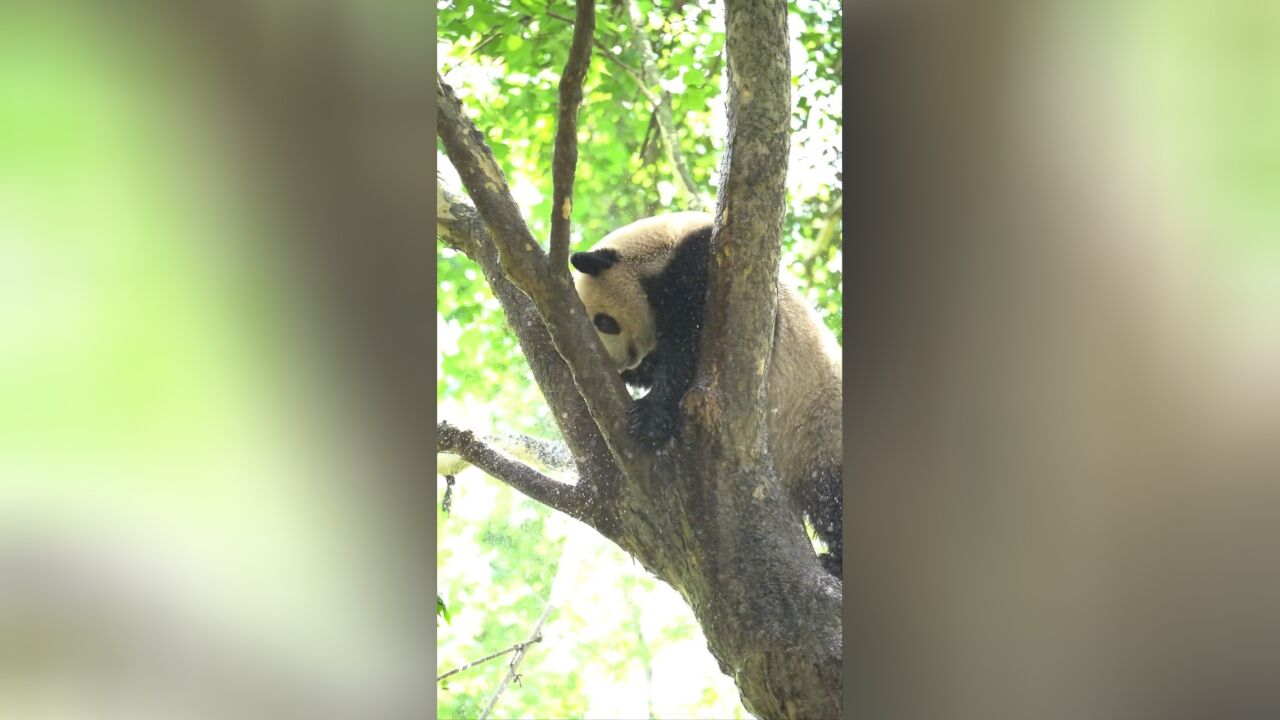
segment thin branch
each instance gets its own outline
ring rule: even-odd
[[[623,61],[598,39],[593,38],[593,44],[604,58],[621,68],[635,81],[640,92],[655,109],[661,101],[650,92],[639,70]],[[566,16],[548,10],[545,15],[566,23],[573,24],[574,20]]]
[[[495,39],[505,36],[501,28],[492,31],[486,35],[473,47],[467,51],[465,55],[454,62],[444,69],[442,75],[446,76],[464,62],[468,60],[477,52]]]
[[[437,424],[437,451],[455,454],[534,500],[567,514],[595,528],[596,506],[590,502],[592,495],[585,487],[561,483],[521,463],[511,459],[483,442],[471,431],[459,429],[444,420]]]
[[[842,221],[842,196],[838,195],[834,204],[816,239],[816,246],[819,251],[825,250],[830,243],[831,239],[834,234],[836,224]]]
[[[693,180],[676,134],[671,106],[670,94],[665,92],[660,96],[654,94],[649,88],[646,76],[657,76],[656,64],[652,60],[652,50],[643,34],[643,29],[634,30],[644,43],[641,49],[645,64],[644,68],[638,69],[621,60],[608,48],[598,40],[593,42],[604,58],[619,67],[633,79],[637,88],[658,116],[659,128],[669,160],[675,169],[685,191],[699,203],[706,205]],[[548,11],[547,16],[568,23],[573,22],[571,18]],[[644,48],[648,48],[647,55]]]
[[[570,51],[559,84],[560,103],[553,159],[553,202],[550,243],[550,267],[552,272],[568,280],[568,249],[574,178],[578,155],[577,140],[578,113],[583,97],[583,85],[590,62],[592,41],[595,23],[594,0],[577,0],[576,18]]]
[[[573,471],[575,467],[573,455],[564,443],[547,440],[518,433],[505,433],[500,435],[485,435],[482,440],[516,460],[550,470]],[[451,453],[437,454],[436,471],[438,475],[455,475],[470,466],[467,461]]]
[[[526,461],[534,461],[549,469],[558,470],[574,470],[573,458],[565,444],[518,433],[505,433],[492,439],[507,452]]]
[[[657,124],[657,109],[655,106],[652,110],[642,144],[636,156],[642,161],[645,159],[649,145],[655,133],[658,129]]]
[[[525,654],[525,648],[516,651],[510,662],[507,673],[482,713],[479,720],[487,720],[497,701],[512,678],[517,675],[516,671]],[[537,623],[530,638],[525,647],[532,643],[533,638],[540,638],[542,627],[552,609],[552,605],[548,603]]]
[[[539,633],[532,638],[491,654],[448,671],[436,677],[438,682],[446,678],[453,675],[464,671],[488,661],[514,651],[522,651],[531,644],[542,641],[542,635]]]

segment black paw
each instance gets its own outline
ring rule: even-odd
[[[842,579],[842,557],[834,556],[830,553],[823,553],[818,556],[820,563],[825,570],[839,579]]]
[[[656,449],[676,434],[678,427],[678,417],[675,409],[665,404],[649,401],[651,398],[645,397],[637,401],[630,411],[629,424],[632,435],[640,442]]]
[[[621,377],[628,386],[647,390],[654,385],[656,367],[658,367],[655,355],[651,353],[644,358],[639,365],[632,369],[621,371]]]

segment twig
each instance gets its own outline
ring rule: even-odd
[[[819,251],[823,250],[830,242],[832,236],[833,236],[836,223],[842,220],[842,196],[838,195],[834,204],[816,239],[816,246]]]
[[[509,664],[508,670],[500,684],[481,715],[480,720],[487,720],[494,706],[511,679],[516,676],[516,669],[524,657],[525,649],[530,644],[541,637],[541,629],[549,614],[552,609],[552,605],[549,601],[525,646],[516,651]]]
[[[485,36],[473,47],[467,51],[465,55],[444,69],[442,75],[446,76],[464,62],[481,49],[492,41],[504,35],[499,29],[491,32]]]
[[[658,109],[654,107],[651,113],[649,123],[646,129],[645,135],[637,155],[642,162],[645,159],[649,144],[654,135],[657,130],[657,119]]]
[[[560,103],[553,159],[553,203],[550,242],[550,267],[552,272],[568,281],[568,248],[574,177],[578,154],[577,141],[578,111],[582,101],[585,76],[590,64],[591,46],[595,25],[594,0],[578,0],[571,47],[559,84]]]
[[[593,44],[604,58],[621,68],[635,81],[640,92],[655,109],[660,102],[659,98],[651,93],[642,78],[641,71],[623,61],[618,57],[605,45],[600,40],[593,38]],[[547,16],[571,24],[575,21],[566,16],[547,10]]]
[[[531,644],[541,642],[542,638],[540,633],[531,639],[519,643],[476,660],[467,663],[437,676],[437,682],[438,682],[450,676],[469,669],[483,663],[496,658],[513,651],[522,651]]]
[[[665,142],[668,158],[691,199],[701,204],[705,204],[701,195],[698,191],[679,143],[674,121],[670,93],[665,91],[656,104],[659,128]],[[639,9],[634,0],[626,0],[628,18],[633,31],[633,41],[637,46],[642,59],[642,83],[647,84],[650,78],[656,78],[658,74],[655,55],[646,33]]]

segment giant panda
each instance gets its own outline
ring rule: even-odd
[[[576,290],[614,366],[629,386],[649,391],[634,404],[629,422],[634,437],[655,449],[678,432],[679,402],[694,380],[709,279],[708,268],[713,217],[702,212],[681,212],[643,219],[611,232],[589,251],[571,254]],[[793,507],[807,515],[830,552],[822,556],[823,567],[838,577],[842,577],[842,372],[840,350],[828,328],[786,283],[780,280],[771,365],[767,382],[767,418],[771,452]]]

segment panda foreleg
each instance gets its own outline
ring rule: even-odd
[[[653,386],[656,363],[656,356],[650,353],[634,368],[622,371],[621,376],[624,382],[630,387],[647,390]]]
[[[670,402],[664,397],[655,397],[652,390],[649,395],[637,400],[631,410],[629,424],[632,435],[653,450],[675,435],[678,429],[678,406]]]
[[[633,435],[642,442],[656,448],[678,433],[681,400],[693,382],[697,367],[699,341],[707,288],[707,261],[712,228],[707,226],[678,243],[662,272],[640,281],[650,302],[657,336],[657,347],[636,370],[652,383],[651,391],[634,405],[630,419]]]
[[[648,394],[636,401],[630,413],[630,428],[634,437],[652,448],[657,448],[679,432],[679,403],[691,384],[696,370],[696,355],[689,353],[672,355],[664,353],[654,359],[650,376],[651,386]]]

